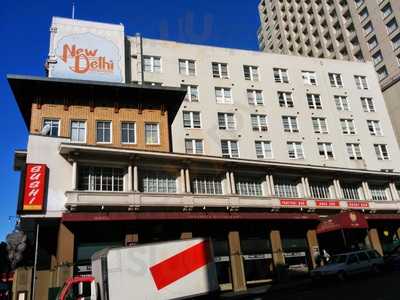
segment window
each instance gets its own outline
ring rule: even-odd
[[[385,5],[381,10],[383,17],[384,18],[385,18],[392,14],[393,11],[390,3],[389,3]]]
[[[355,75],[354,77],[357,88],[360,89],[367,90],[368,88],[368,86],[366,76]]]
[[[262,196],[263,194],[262,189],[261,182],[258,181],[254,179],[246,178],[238,178],[236,181],[236,191],[239,195],[246,196]]]
[[[308,105],[310,109],[322,109],[321,99],[319,94],[307,94],[307,99]]]
[[[122,122],[121,125],[121,141],[122,143],[131,144],[135,144],[136,142],[136,124],[133,122]]]
[[[145,126],[145,140],[146,144],[158,144],[160,143],[159,138],[159,124],[157,123],[146,123]]]
[[[223,104],[232,104],[233,102],[231,90],[230,88],[226,88],[216,87],[215,90],[216,103]]]
[[[258,67],[256,66],[245,66],[247,65],[243,66],[244,72],[244,76],[246,80],[255,81],[259,81]]]
[[[378,160],[388,160],[390,159],[388,151],[387,146],[386,144],[374,144],[375,153],[376,153]]]
[[[372,98],[362,97],[361,96],[361,101],[364,112],[375,112],[375,108],[374,103]]]
[[[398,27],[398,26],[397,22],[395,18],[392,18],[386,25],[388,32],[388,34],[390,34],[395,31]]]
[[[359,13],[360,19],[361,22],[365,20],[369,15],[367,8],[365,7],[366,8],[362,9],[363,10]]]
[[[348,98],[345,96],[335,95],[334,98],[337,110],[340,111],[349,111],[350,109]]]
[[[214,62],[212,63],[212,67],[213,77],[216,78],[229,79],[228,71],[228,67],[226,63],[218,63]]]
[[[205,194],[218,195],[222,195],[223,193],[222,184],[221,179],[216,177],[210,176],[197,176],[192,179],[192,189],[194,194]]]
[[[372,50],[378,46],[378,41],[376,37],[377,36],[374,36],[368,40],[368,44],[369,50]]]
[[[160,57],[152,56],[144,56],[144,70],[145,72],[149,72],[160,73],[161,71],[161,59]]]
[[[199,139],[185,139],[185,152],[188,154],[203,154],[203,140]]]
[[[185,100],[191,102],[199,102],[199,91],[198,86],[194,85],[183,85],[180,87],[188,89],[187,90],[187,94],[186,92]]]
[[[275,82],[280,83],[289,83],[289,81],[287,69],[275,68],[273,69],[274,77]]]
[[[238,141],[232,140],[223,140],[221,141],[222,157],[229,158],[239,158],[239,154]]]
[[[352,119],[340,119],[341,129],[342,127],[342,132],[343,134],[352,135],[356,134],[354,123],[354,120]]]
[[[330,199],[331,197],[330,188],[329,184],[322,182],[312,182],[308,185],[310,186],[311,197],[315,199]]]
[[[383,135],[380,124],[380,121],[376,120],[367,120],[367,123],[369,131],[372,136],[381,136]]]
[[[233,113],[218,113],[218,119],[219,129],[224,130],[235,130],[236,128],[236,124],[235,117]]]
[[[292,159],[304,159],[304,155],[302,143],[300,142],[287,142],[288,152],[289,158]]]
[[[82,121],[75,120],[71,121],[71,141],[74,142],[85,143],[86,141],[86,121]]]
[[[95,167],[83,166],[79,168],[78,183],[78,189],[88,191],[107,191],[122,192],[124,189],[124,170],[120,168],[100,167]]]
[[[273,159],[272,146],[270,141],[255,141],[256,155],[258,159]]]
[[[299,194],[297,186],[297,182],[286,179],[279,179],[281,178],[274,180],[274,188],[275,194],[277,197],[288,198],[298,198]]]
[[[56,137],[60,135],[60,120],[54,119],[44,119],[43,125],[43,129],[46,133],[46,135]]]
[[[183,120],[184,128],[201,128],[200,112],[192,111],[183,111]]]
[[[349,200],[360,200],[359,185],[357,184],[341,184],[341,186],[343,194],[344,199]]]
[[[374,64],[375,65],[376,65],[383,61],[383,56],[380,50],[379,51],[372,55],[373,60]]]
[[[332,87],[337,87],[342,88],[343,86],[343,84],[341,74],[335,73],[329,73],[329,80]]]
[[[247,90],[247,96],[249,105],[253,105],[260,106],[264,105],[264,102],[262,92],[261,90]]]
[[[400,34],[398,34],[391,40],[393,48],[395,50],[397,50],[400,46]]]
[[[386,186],[377,184],[373,185],[370,184],[369,186],[369,190],[370,190],[372,196],[372,200],[377,201],[384,201],[388,200],[388,198]]]
[[[297,132],[299,131],[297,121],[297,117],[293,116],[282,116],[283,127],[285,132]]]
[[[347,151],[349,159],[352,160],[361,160],[363,159],[362,156],[360,145],[361,144],[355,143],[347,143],[346,146]]]
[[[379,80],[382,80],[386,78],[387,76],[388,78],[388,72],[385,66],[384,66],[379,69],[377,71],[378,76]]]
[[[355,0],[355,4],[357,8],[361,6],[364,2],[364,0]]]
[[[142,176],[142,180],[141,181],[142,185],[142,189],[144,193],[177,193],[176,176],[172,174],[160,172],[161,173],[153,172],[144,172]]]
[[[268,131],[267,121],[267,117],[266,115],[252,114],[251,115],[251,122],[253,131]]]
[[[96,142],[99,143],[111,143],[111,133],[112,135],[111,128],[111,121],[96,121]]]
[[[314,131],[314,133],[320,133],[327,134],[328,132],[327,123],[326,118],[320,117],[313,117],[312,120],[313,127]]]
[[[280,107],[288,107],[286,108],[294,107],[293,101],[292,94],[291,92],[286,92],[278,91],[278,98]]]
[[[316,86],[317,84],[317,76],[315,72],[311,71],[302,71],[302,76],[304,84],[312,85]]]
[[[331,143],[327,143],[323,142],[325,143],[318,143],[318,147],[319,155],[320,157],[326,160],[333,160],[334,158],[333,148]]]
[[[372,32],[374,31],[374,29],[373,25],[370,21],[365,25],[363,26],[364,34],[367,35]]]
[[[179,60],[179,73],[182,75],[195,76],[196,74],[195,62],[194,60],[180,59]]]

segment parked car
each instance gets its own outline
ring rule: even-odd
[[[382,256],[374,250],[363,250],[359,251],[356,251],[335,255],[331,258],[330,262],[326,265],[315,269],[310,272],[311,277],[314,279],[320,279],[326,277],[336,277],[341,280],[343,280],[348,276],[349,276],[361,273],[371,272],[378,273],[384,265],[384,261]]]

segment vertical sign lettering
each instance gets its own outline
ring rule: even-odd
[[[43,210],[44,206],[45,187],[46,181],[46,175],[47,169],[46,165],[42,164],[27,164],[26,168],[25,179],[25,183],[23,201],[23,210],[36,211]]]

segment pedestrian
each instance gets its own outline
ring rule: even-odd
[[[324,263],[326,264],[330,262],[331,257],[329,253],[324,249],[323,248],[323,253]]]

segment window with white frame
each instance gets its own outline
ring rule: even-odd
[[[148,144],[158,144],[160,143],[159,124],[157,123],[145,123],[145,143]]]
[[[388,33],[389,34],[390,34],[395,31],[398,27],[398,24],[395,18],[392,18],[386,25]]]
[[[312,120],[313,127],[314,131],[314,133],[318,133],[327,134],[328,132],[327,122],[326,118],[322,117],[313,117]]]
[[[294,107],[293,101],[292,94],[291,92],[278,91],[278,98],[280,107],[284,107],[289,108]]]
[[[362,156],[361,148],[359,143],[346,143],[346,147],[348,155],[348,158],[351,160],[361,160],[363,159]]]
[[[331,87],[336,87],[341,88],[343,87],[343,83],[341,74],[337,73],[329,73],[328,76],[329,76],[329,80],[331,85]]]
[[[392,14],[393,11],[390,3],[387,3],[381,10],[383,18],[385,18]]]
[[[359,200],[361,199],[359,189],[360,189],[360,185],[358,184],[341,184],[341,187],[344,199],[349,200]]]
[[[199,102],[199,89],[197,85],[181,85],[181,87],[186,89],[187,91],[185,98],[185,101],[194,102]]]
[[[294,180],[285,179],[281,178],[274,178],[274,188],[275,194],[277,197],[286,198],[298,198],[299,196],[298,186],[298,182]]]
[[[378,51],[372,55],[373,60],[374,64],[374,65],[378,65],[379,63],[383,61],[383,56],[381,51],[380,50]]]
[[[235,183],[236,188],[236,192],[240,195],[245,196],[261,196],[263,195],[261,182],[253,178],[240,178],[240,177],[236,179],[236,185]]]
[[[308,106],[310,109],[322,109],[321,98],[319,94],[307,94],[307,98]]]
[[[76,120],[72,120],[71,123],[71,142],[85,143],[86,141],[86,121]]]
[[[232,104],[233,102],[232,96],[232,92],[230,88],[228,88],[216,87],[215,90],[216,103],[221,104]]]
[[[369,15],[368,9],[365,6],[364,10],[363,8],[359,14],[360,18],[360,20],[361,22],[365,20]]]
[[[259,81],[259,77],[258,68],[257,66],[252,66],[244,65],[243,68],[244,72],[244,76],[245,80],[255,81]]]
[[[355,126],[354,124],[354,120],[352,119],[340,119],[341,129],[342,127],[342,133],[348,135],[352,135],[356,134]]]
[[[194,194],[203,194],[218,195],[223,195],[222,181],[220,177],[214,176],[195,176],[193,177],[192,178],[192,190]]]
[[[124,191],[124,175],[125,171],[121,168],[103,167],[80,166],[78,170],[78,189],[86,191],[107,191],[120,192]]]
[[[149,72],[160,73],[161,71],[161,57],[153,56],[144,56],[144,70],[145,72]]]
[[[258,159],[271,159],[273,158],[272,145],[270,141],[255,141],[255,143],[256,155]]]
[[[368,89],[368,85],[366,76],[356,75],[354,77],[357,88],[360,89],[366,90]]]
[[[380,124],[380,121],[376,120],[367,120],[367,123],[369,131],[372,136],[382,136],[383,134]]]
[[[388,149],[386,144],[374,144],[375,153],[376,153],[378,160],[388,160],[390,159]]]
[[[128,144],[135,144],[136,142],[136,124],[133,122],[122,122],[121,125],[121,143]]]
[[[381,67],[381,68],[377,70],[378,78],[380,81],[388,77],[389,74],[388,73],[386,66],[385,66]]]
[[[311,195],[312,198],[317,199],[331,199],[330,184],[326,182],[310,182],[309,184]]]
[[[60,135],[60,120],[56,119],[47,119],[47,118],[43,120],[43,129],[46,129],[46,135],[56,137]]]
[[[181,75],[194,76],[196,75],[196,69],[195,62],[194,60],[184,59],[179,59],[179,72]]]
[[[261,90],[257,90],[249,89],[247,91],[248,104],[251,105],[260,106],[264,105],[263,95]]]
[[[393,49],[396,50],[400,47],[400,33],[398,34],[393,38],[391,40]]]
[[[224,130],[235,130],[236,128],[236,122],[234,113],[220,113],[219,111],[218,115],[218,119],[219,129]]]
[[[222,157],[229,158],[239,158],[239,150],[238,141],[234,140],[221,140],[221,143]]]
[[[290,132],[294,133],[295,132],[299,132],[299,130],[296,116],[282,116],[282,120],[283,126],[285,132]]]
[[[112,138],[111,121],[96,121],[96,142],[99,143],[111,143]]]
[[[335,95],[334,98],[334,102],[335,100],[336,107],[338,111],[350,111],[350,107],[348,98],[347,96]]]
[[[316,72],[310,71],[302,71],[302,76],[304,84],[312,85],[316,86],[317,84],[317,77]]]
[[[367,42],[368,44],[369,50],[372,50],[378,46],[378,41],[376,37],[377,36],[374,36],[370,38]]]
[[[355,4],[357,8],[361,6],[364,2],[364,0],[355,0]]]
[[[184,128],[193,128],[191,129],[197,128],[201,128],[201,123],[200,112],[196,111],[183,111],[183,120]]]
[[[212,65],[213,78],[229,79],[228,69],[228,65],[225,63],[221,63],[213,62]]]
[[[364,112],[375,112],[375,107],[373,99],[368,97],[361,97],[361,102]]]
[[[267,117],[266,115],[256,114],[251,114],[251,122],[253,131],[268,131]]]
[[[203,140],[199,139],[185,139],[185,152],[188,154],[203,154]]]
[[[287,69],[279,68],[273,68],[274,79],[276,83],[289,83],[288,71]]]
[[[374,31],[374,28],[372,22],[369,21],[366,25],[363,26],[364,34],[367,35]]]
[[[369,189],[371,193],[372,199],[372,200],[377,201],[384,201],[389,200],[389,199],[387,191],[387,186],[385,185],[373,184],[369,184]]]
[[[288,152],[289,158],[292,159],[304,159],[304,154],[302,142],[295,142],[289,141],[288,143],[287,141]]]
[[[334,155],[332,143],[324,142],[319,142],[321,143],[317,143],[318,147],[319,154],[320,158],[327,160],[332,160],[334,159]]]
[[[164,172],[147,172],[145,170],[141,176],[142,189],[144,193],[177,193],[177,179],[176,175],[170,173]]]

